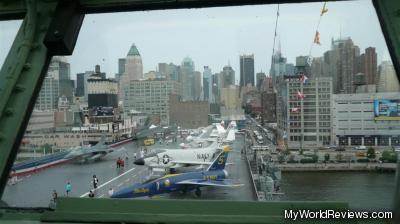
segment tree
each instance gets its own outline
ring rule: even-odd
[[[396,162],[397,160],[397,156],[395,152],[387,150],[386,150],[384,151],[383,151],[381,159],[384,162]]]
[[[278,156],[278,161],[279,163],[283,163],[285,160],[285,156],[281,154],[279,155]]]
[[[369,147],[367,151],[367,158],[372,159],[374,159],[376,156],[375,149],[373,147]]]
[[[339,153],[337,154],[336,155],[336,160],[338,161],[342,161],[343,159],[343,154]]]
[[[329,153],[325,153],[324,158],[325,163],[329,161],[330,159],[330,154]]]

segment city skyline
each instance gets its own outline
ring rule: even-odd
[[[71,75],[74,80],[77,73],[93,70],[94,65],[99,64],[108,77],[113,77],[118,71],[118,59],[126,56],[132,43],[136,45],[142,56],[144,73],[156,69],[158,63],[173,63],[179,66],[186,55],[192,58],[196,66],[195,70],[202,72],[204,66],[209,66],[213,73],[221,72],[225,65],[230,64],[236,72],[236,82],[239,81],[239,57],[243,54],[254,54],[255,66],[255,73],[262,71],[268,73],[271,63],[273,35],[276,13],[276,5],[258,5],[251,6],[198,9],[164,10],[126,13],[87,15],[82,26],[81,32],[73,55],[68,57],[71,67]],[[319,57],[326,51],[330,49],[331,38],[346,37],[350,36],[354,42],[362,50],[371,46],[377,49],[379,65],[383,58],[389,59],[386,47],[376,14],[370,1],[354,1],[327,3],[328,12],[324,15],[319,29],[321,46],[314,46],[312,56]],[[289,63],[295,63],[295,56],[308,55],[322,3],[304,3],[302,4],[284,4],[280,6],[280,15],[278,28],[277,47],[280,42],[283,56],[287,58]],[[4,39],[11,44],[13,36],[13,30],[15,35],[19,22],[13,21],[0,25],[5,31]],[[4,61],[7,49],[1,44],[0,62]],[[103,32],[103,30],[112,30],[115,32]],[[165,35],[167,32],[174,35]]]

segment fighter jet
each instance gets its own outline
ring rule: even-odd
[[[173,169],[181,167],[201,165],[211,165],[213,160],[218,153],[222,148],[217,145],[219,144],[215,141],[209,141],[212,143],[208,146],[203,148],[183,149],[163,149],[155,150],[147,155],[134,161],[134,164],[139,165],[143,165],[147,166],[151,168],[166,168]]]
[[[215,158],[213,162],[206,171],[166,175],[162,177],[133,185],[116,192],[110,198],[131,198],[148,196],[152,196],[160,194],[180,191],[185,193],[190,191],[195,190],[195,194],[199,197],[201,196],[201,187],[211,186],[216,187],[237,187],[243,184],[238,184],[231,180],[227,179],[228,173],[224,168],[227,160],[229,151],[231,151],[230,146],[225,146],[219,155]]]
[[[92,146],[83,146],[75,149],[71,149],[70,153],[68,153],[65,157],[65,159],[67,159],[75,161],[80,163],[93,162],[99,160],[108,154],[114,151],[113,149],[105,144],[105,139],[103,136],[102,138],[96,145]]]

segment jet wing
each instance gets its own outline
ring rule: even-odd
[[[192,161],[177,161],[173,160],[172,162],[171,160],[171,163],[178,164],[194,165],[210,165],[213,163],[211,162]],[[234,163],[228,163],[225,165],[231,165]]]
[[[210,165],[213,163],[211,162],[192,161],[176,161],[175,160],[171,161],[172,163],[176,164],[180,164],[195,165]]]
[[[239,187],[244,185],[242,184],[235,183],[231,180],[226,179],[224,180],[213,180],[195,179],[188,179],[190,180],[186,180],[178,182],[175,184],[190,185],[207,186],[226,187]]]

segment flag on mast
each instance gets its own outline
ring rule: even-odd
[[[326,7],[326,2],[325,2],[321,11],[320,17],[321,16],[322,16],[329,11],[328,10]]]
[[[320,45],[320,35],[318,31],[316,31],[315,38],[314,39],[314,43]]]
[[[305,97],[305,95],[299,91],[297,91],[297,95],[300,100],[303,100]]]

